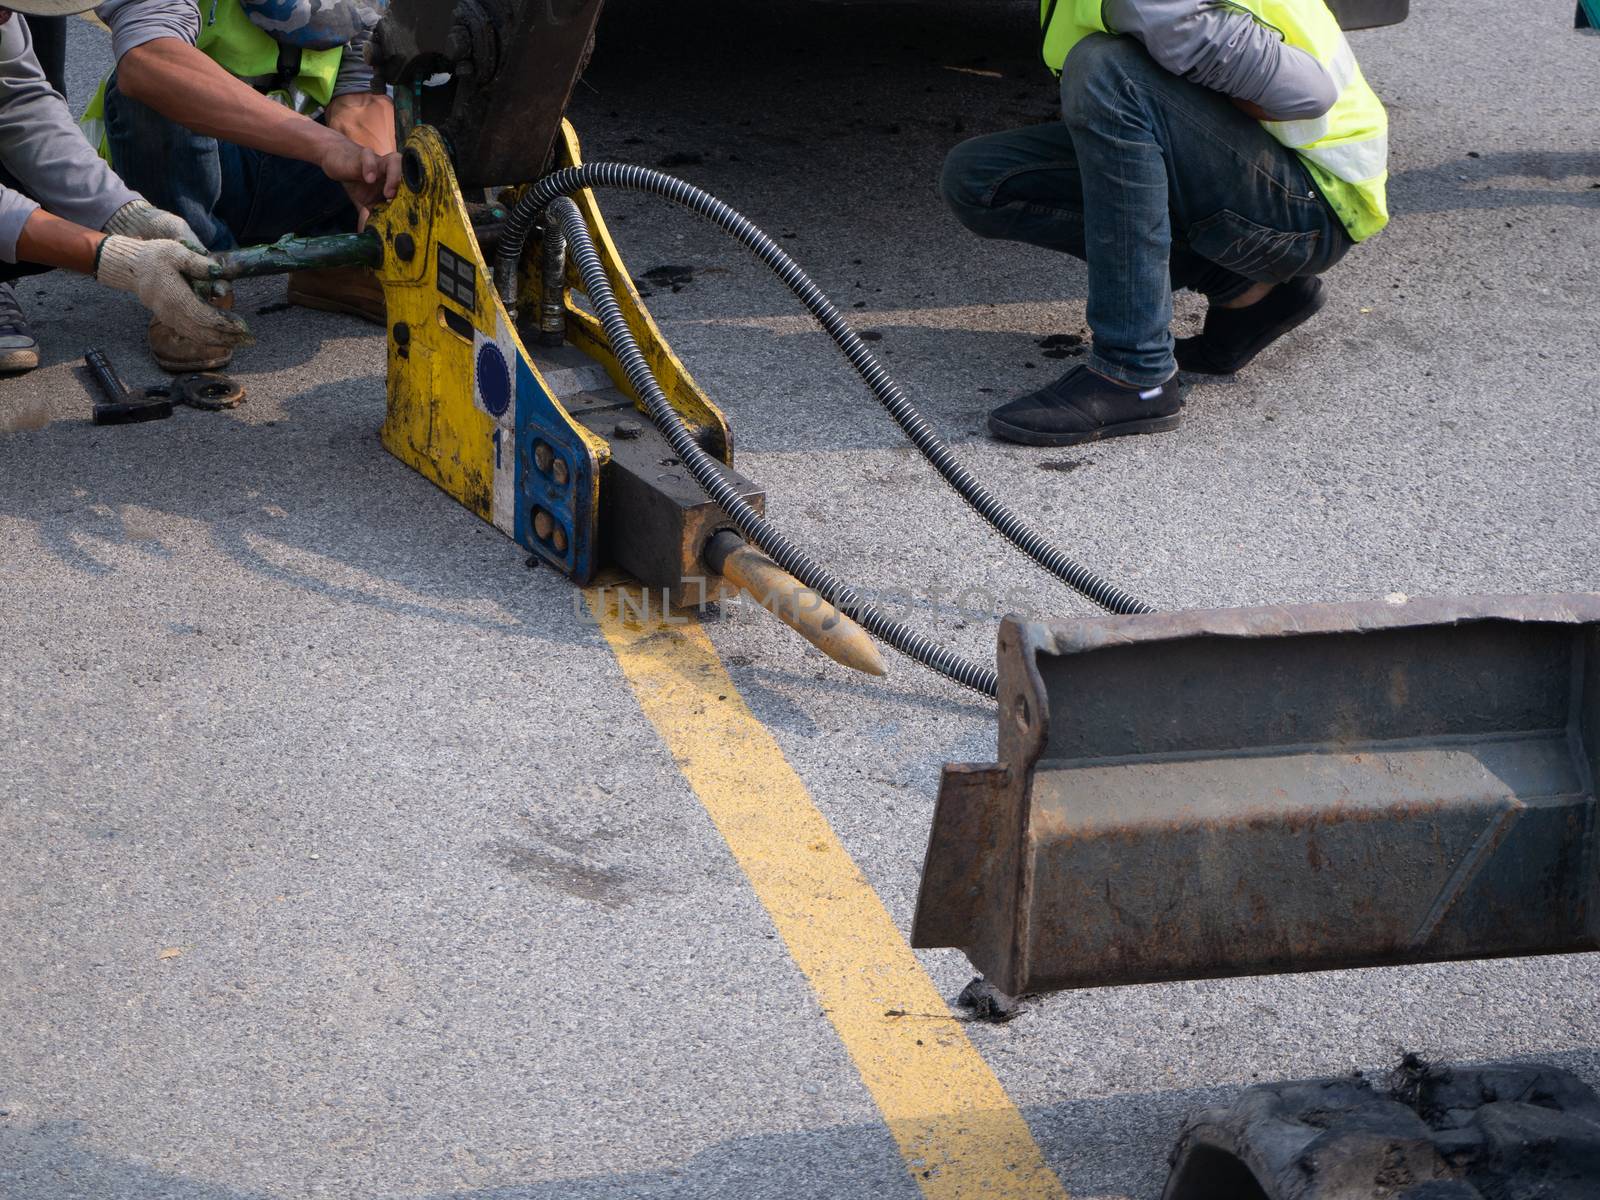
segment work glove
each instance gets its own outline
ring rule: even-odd
[[[202,345],[233,347],[253,344],[254,339],[242,321],[201,301],[194,292],[193,281],[208,281],[211,260],[172,240],[144,240],[114,234],[103,241],[97,256],[95,278],[105,285],[135,294],[160,322],[182,336]]]
[[[179,242],[198,253],[206,253],[205,247],[190,226],[181,217],[156,207],[142,198],[130,202],[116,211],[103,227],[103,232],[144,240],[171,240]]]

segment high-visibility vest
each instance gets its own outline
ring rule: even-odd
[[[1261,122],[1264,128],[1281,143],[1296,151],[1353,240],[1362,241],[1387,225],[1387,116],[1383,105],[1367,83],[1344,34],[1323,0],[1224,0],[1227,4],[1277,32],[1289,45],[1310,53],[1325,67],[1340,88],[1335,106],[1320,117],[1301,120]],[[1044,62],[1059,75],[1071,48],[1092,32],[1109,32],[1102,17],[1102,0],[1040,0]]]
[[[238,0],[196,0],[202,19],[196,46],[231,74],[260,89],[273,98],[300,112],[313,113],[326,107],[331,100],[344,53],[343,46],[320,51],[285,47],[250,20]],[[102,81],[80,123],[87,139],[110,162],[109,146],[104,123],[104,101],[107,81]]]

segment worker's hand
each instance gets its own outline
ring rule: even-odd
[[[374,205],[392,199],[398,190],[401,178],[401,156],[397,153],[379,154],[341,134],[320,160],[319,165],[330,178],[343,184],[358,212],[358,231],[365,226],[367,216]]]
[[[152,314],[183,337],[204,345],[239,346],[252,344],[254,339],[242,321],[199,300],[191,283],[208,280],[211,260],[173,240],[144,240],[122,235],[111,235],[102,242],[96,258],[95,278],[105,285],[135,294]]]
[[[327,126],[359,145],[381,156],[394,153],[397,147],[395,112],[393,102],[385,93],[348,93],[333,98],[326,107],[324,118]]]
[[[141,199],[133,201],[119,209],[105,224],[103,232],[144,240],[174,240],[200,254],[206,253],[205,247],[190,226],[181,217],[158,208]]]
[[[1235,107],[1258,121],[1273,121],[1278,119],[1269,114],[1258,105],[1253,102],[1236,97],[1232,97],[1232,102]]]

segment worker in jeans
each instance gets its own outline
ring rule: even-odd
[[[1229,375],[1318,311],[1326,299],[1318,276],[1386,224],[1387,124],[1383,107],[1366,82],[1337,23],[1320,0],[1041,0],[1045,60],[1061,77],[1061,121],[964,141],[946,159],[941,189],[956,218],[979,236],[1019,241],[1082,259],[1088,267],[1087,317],[1094,339],[1087,360],[1066,375],[991,412],[988,427],[1000,439],[1052,447],[1178,427],[1187,390],[1178,371]],[[1200,291],[1210,302],[1202,334],[1175,342],[1170,331],[1175,287]]]
[[[106,0],[96,11],[110,29],[116,67],[86,112],[85,127],[92,140],[103,139],[112,163],[133,188],[186,220],[211,252],[273,241],[289,233],[306,236],[357,231],[372,206],[395,195],[400,177],[393,105],[363,56],[371,30],[388,0]],[[296,273],[289,280],[289,301],[309,307],[342,311],[384,324],[383,293],[372,271],[356,267]],[[232,353],[227,345],[197,343],[156,322],[150,327],[150,349],[159,365],[174,372],[223,367]]]
[[[91,0],[10,0],[0,11],[0,239],[0,281],[6,285],[0,299],[0,371],[13,373],[37,366],[39,354],[15,301],[11,281],[55,267],[77,270],[110,287],[134,293],[156,317],[187,336],[229,346],[245,343],[249,336],[242,322],[199,301],[192,284],[207,279],[211,261],[201,250],[195,233],[177,216],[154,207],[117,177],[85,140],[57,89],[48,81],[36,55],[25,14],[62,15],[91,8]],[[14,337],[17,325],[26,336],[21,345]]]

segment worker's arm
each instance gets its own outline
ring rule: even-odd
[[[317,165],[330,177],[344,185],[357,206],[366,207],[393,196],[399,184],[400,164],[397,157],[386,158],[336,130],[279,105],[232,76],[194,46],[169,37],[138,45],[118,63],[118,87],[124,94],[143,103],[196,133]]]
[[[395,154],[395,107],[366,58],[366,46],[371,45],[372,35],[364,28],[344,45],[344,58],[339,59],[339,75],[333,83],[333,98],[328,104],[326,123],[352,141],[380,154]]]
[[[392,102],[387,95],[353,93],[334,97],[324,113],[327,126],[356,144],[379,156],[379,161],[398,164],[395,118]],[[365,228],[372,204],[377,202],[376,196],[364,198],[352,190],[351,195],[358,212],[357,230]],[[395,189],[389,185],[386,171],[384,197],[392,197]],[[394,168],[398,179],[398,165]]]
[[[371,31],[363,24],[359,29],[353,32],[345,46],[333,90],[333,97],[368,94],[385,94],[385,89],[367,58],[372,41]]]
[[[66,269],[85,275],[94,274],[96,253],[107,235],[52,215],[36,206],[25,218],[14,242],[14,261],[39,264]]]
[[[111,0],[96,10],[112,29],[119,91],[194,132],[319,166],[329,177],[344,184],[357,206],[364,208],[394,195],[401,175],[399,159],[357,142],[337,128],[319,123],[272,101],[226,71],[197,48],[198,13],[192,0]]]
[[[348,94],[334,97],[325,113],[328,126],[353,141],[381,155],[393,153],[396,149],[396,130],[393,103],[386,94]]]
[[[1327,112],[1338,99],[1339,87],[1330,72],[1311,54],[1286,44],[1277,31],[1255,20],[1247,11],[1206,0],[1107,0],[1103,9],[1108,29],[1140,39],[1154,60],[1174,74],[1226,95],[1257,119],[1278,121],[1314,118]]]
[[[366,60],[366,51],[371,39],[370,33],[363,30],[347,44],[335,84],[333,96],[324,114],[327,125],[356,143],[382,155],[394,154],[397,149],[396,124],[393,104]],[[365,227],[370,206],[358,204],[358,227]]]
[[[7,241],[7,259],[67,269],[93,277],[105,286],[134,294],[152,314],[184,336],[204,344],[245,345],[254,340],[243,322],[200,301],[192,284],[208,279],[212,260],[171,239],[153,240],[100,232],[50,214],[16,192],[0,186],[0,233]]]
[[[151,312],[185,336],[207,344],[245,344],[251,337],[242,322],[199,301],[192,284],[209,278],[211,260],[180,243],[179,237],[192,234],[179,218],[152,209],[105,165],[74,123],[61,97],[46,83],[23,19],[0,9],[0,160],[27,193],[0,185],[0,260],[66,268],[93,276],[106,286],[134,293]]]
[[[28,214],[41,205],[61,217],[92,230],[102,229],[116,212],[140,198],[102,161],[82,135],[63,99],[51,88],[35,55],[25,21],[13,13],[0,27],[0,159],[31,199],[12,191],[0,206],[0,258],[16,262],[16,242]]]
[[[397,149],[394,106],[365,58],[371,34],[362,31],[347,44],[336,80],[332,99],[326,109],[325,120],[329,126],[359,144],[382,154],[392,153]]]

